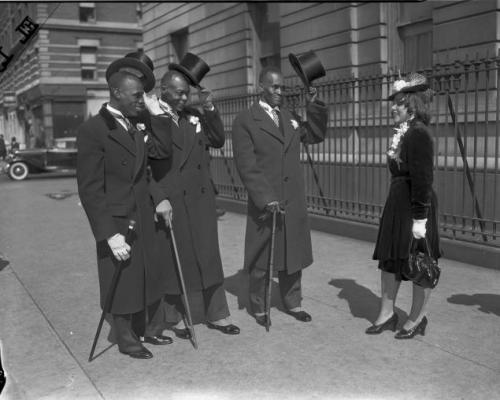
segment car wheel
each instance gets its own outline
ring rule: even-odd
[[[24,179],[27,177],[28,173],[28,166],[23,162],[15,162],[9,167],[8,171],[8,175],[11,179],[19,181]]]

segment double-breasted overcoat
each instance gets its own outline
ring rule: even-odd
[[[235,163],[248,194],[247,224],[246,228],[244,266],[247,269],[257,268],[266,269],[269,261],[272,218],[263,218],[265,206],[272,201],[281,201],[285,214],[279,216],[276,237],[275,264],[277,270],[285,269],[291,274],[308,266],[313,262],[311,241],[304,187],[304,179],[300,157],[300,143],[311,144],[323,141],[326,133],[327,119],[327,109],[321,101],[306,104],[307,121],[303,122],[294,114],[283,108],[280,113],[280,129],[257,102],[238,115],[233,124],[232,138]]]
[[[117,233],[125,234],[130,219],[137,221],[132,240],[130,258],[122,264],[122,270],[112,304],[111,314],[131,314],[144,309],[146,304],[151,304],[163,296],[166,289],[166,277],[164,265],[161,261],[155,231],[153,199],[151,193],[155,191],[154,184],[147,181],[147,153],[153,153],[153,148],[159,149],[154,156],[161,157],[168,157],[170,149],[153,147],[146,145],[143,133],[136,131],[132,134],[123,128],[103,106],[97,115],[91,118],[80,126],[77,136],[78,155],[77,160],[77,178],[79,195],[96,241],[101,307],[104,307],[106,297],[115,269],[119,265],[106,240]]]
[[[162,130],[155,129],[153,133],[155,140],[160,141],[167,135],[172,135],[172,157],[164,160],[150,160],[152,176],[162,192],[161,196],[166,196],[172,204],[173,214],[173,228],[184,278],[187,290],[201,290],[223,282],[224,278],[219,247],[215,196],[210,177],[209,162],[209,147],[221,148],[226,140],[222,121],[217,110],[200,112],[193,108],[187,108],[180,114],[177,127],[169,115],[157,116],[167,122],[166,128]],[[168,233],[163,229],[160,233],[160,237],[166,240],[162,246],[163,258],[173,258],[173,252],[168,240]],[[178,279],[168,279],[168,294],[180,294]],[[200,131],[197,132],[198,121]]]

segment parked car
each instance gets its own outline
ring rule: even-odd
[[[41,148],[18,150],[8,156],[5,160],[7,164],[5,170],[10,179],[19,181],[24,179],[30,174],[61,172],[76,173],[76,161],[77,155],[76,142],[76,138],[63,138],[54,140],[54,146],[50,148]]]

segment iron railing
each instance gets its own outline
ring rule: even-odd
[[[500,105],[500,57],[435,64],[432,68],[420,72],[426,75],[436,94],[432,105],[433,117],[431,128],[435,143],[435,188],[438,194],[441,235],[452,239],[479,242],[486,245],[499,246],[500,200],[499,139]],[[303,148],[301,156],[306,183],[308,212],[370,224],[378,224],[389,185],[389,175],[386,165],[386,151],[392,134],[390,102],[385,101],[397,74],[334,79],[323,78],[315,82],[320,97],[329,107],[329,120],[326,138],[323,143]],[[246,193],[233,162],[231,134],[232,123],[237,114],[258,99],[256,93],[217,99],[216,104],[221,113],[227,134],[227,140],[222,150],[211,149],[213,178],[221,196],[246,201]],[[305,94],[294,79],[286,82],[288,86],[285,105],[305,119]]]

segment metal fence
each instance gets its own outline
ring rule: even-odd
[[[420,72],[426,75],[435,93],[431,128],[435,143],[435,186],[438,196],[441,235],[452,239],[477,242],[492,246],[499,246],[500,199],[499,162],[500,57],[442,63]],[[386,152],[392,133],[390,102],[385,101],[397,74],[331,80],[326,77],[315,82],[321,99],[329,106],[329,120],[326,138],[323,143],[302,148],[301,158],[306,182],[308,212],[370,224],[378,224],[389,185],[389,175],[386,165]],[[220,196],[240,200],[246,200],[246,194],[232,159],[231,129],[233,120],[239,112],[252,104],[258,98],[256,93],[217,99],[216,103],[221,113],[227,134],[227,140],[222,150],[212,149],[212,172]],[[305,119],[305,94],[295,80],[289,80],[285,105]]]

